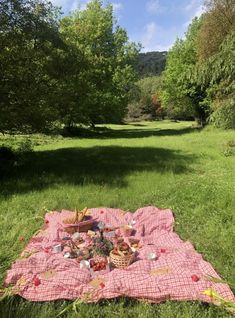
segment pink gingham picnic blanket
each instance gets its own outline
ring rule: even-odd
[[[132,221],[136,221],[134,237],[139,239],[142,246],[137,255],[135,262],[125,269],[115,269],[103,275],[92,277],[89,269],[80,269],[79,263],[74,259],[65,259],[62,253],[54,253],[52,247],[61,242],[62,237],[69,236],[63,230],[62,220],[72,214],[70,211],[52,212],[47,213],[45,217],[45,226],[37,235],[33,237],[21,255],[21,258],[16,261],[8,272],[5,282],[6,286],[13,286],[13,292],[31,301],[47,301],[59,299],[75,299],[80,298],[88,302],[95,302],[105,298],[109,299],[121,296],[126,296],[138,299],[143,299],[152,302],[158,302],[168,300],[198,300],[208,302],[213,302],[213,297],[203,292],[207,290],[213,290],[223,298],[234,301],[234,296],[228,285],[224,283],[212,282],[207,276],[220,278],[210,263],[206,262],[189,241],[182,241],[178,235],[173,231],[174,218],[171,209],[160,209],[151,206],[139,209],[134,213],[126,213],[119,209],[103,208],[90,209],[92,217],[96,220],[117,227]],[[152,252],[157,254],[157,260],[148,260],[146,256]]]

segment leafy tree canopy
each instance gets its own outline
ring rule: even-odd
[[[201,93],[196,85],[191,85],[186,78],[188,72],[194,68],[197,61],[197,50],[196,45],[197,33],[201,24],[201,20],[195,17],[194,19],[189,27],[184,40],[178,38],[170,51],[169,51],[167,59],[166,69],[163,73],[163,79],[161,95],[162,102],[170,117],[182,118],[193,117],[203,119],[204,115],[204,110],[200,108],[199,103],[201,97]]]
[[[231,31],[235,29],[235,0],[206,0],[205,3],[206,12],[202,18],[202,24],[200,30],[198,34],[198,56],[200,61],[202,61],[209,57],[218,52],[220,46],[226,37]]]
[[[138,55],[139,47],[134,44],[129,42],[126,31],[115,24],[112,5],[105,7],[102,6],[102,2],[98,0],[94,0],[88,4],[87,9],[83,11],[76,11],[70,16],[66,17],[61,21],[60,30],[63,38],[67,45],[72,47],[77,58],[74,62],[76,65],[69,76],[75,79],[71,92],[72,96],[69,98],[71,101],[70,108],[65,117],[68,117],[70,122],[85,122],[93,124],[103,122],[120,122],[125,114],[128,100],[128,93],[132,84],[136,77],[133,65]],[[68,86],[65,91],[69,90]]]
[[[38,130],[49,125],[55,114],[52,110],[53,81],[50,70],[52,61],[60,42],[58,34],[58,18],[59,14],[58,10],[49,3],[41,0],[34,1],[30,0],[2,0],[0,4],[0,78],[1,96],[0,105],[1,109],[0,116],[0,127],[1,131],[16,129],[25,130],[32,128]]]
[[[136,77],[134,64],[139,52],[139,46],[129,42],[126,31],[117,25],[113,16],[113,9],[112,4],[104,7],[101,0],[94,0],[89,3],[86,10],[77,10],[70,15],[61,19],[60,11],[49,2],[45,0],[2,0],[0,4],[0,73],[1,99],[0,128],[2,132],[18,130],[22,131],[43,130],[49,128],[57,122],[70,126],[75,123],[93,124],[103,122],[120,122],[126,111],[130,90]]]

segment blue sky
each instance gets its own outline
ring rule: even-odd
[[[204,0],[108,0],[104,0],[103,3],[112,3],[114,8],[115,15],[117,18],[118,24],[126,29],[131,41],[140,42],[143,47],[142,52],[154,51],[161,51],[168,50],[172,45],[177,37],[183,37],[184,33],[193,17],[202,15],[203,9],[203,4]],[[89,0],[51,0],[52,3],[62,7],[62,11],[66,14],[79,7],[84,10]]]

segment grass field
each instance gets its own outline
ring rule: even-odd
[[[190,122],[175,123],[164,121],[165,122],[141,123],[131,125],[109,126],[113,130],[102,130],[100,134],[77,138],[52,137],[35,135],[32,139],[35,145],[31,160],[21,167],[15,168],[12,175],[2,181],[0,187],[0,245],[0,277],[3,282],[6,271],[17,257],[32,235],[41,227],[46,210],[55,210],[102,206],[115,207],[133,211],[142,206],[152,205],[171,208],[174,212],[176,217],[175,229],[184,240],[190,240],[196,247],[224,278],[235,284],[235,240],[234,236],[235,216],[235,132],[218,130],[208,127],[203,130],[193,129]],[[194,302],[170,302],[154,305],[150,305],[125,299],[118,299],[93,305],[82,304],[77,308],[78,315],[71,311],[64,317],[149,317],[176,318],[233,317],[217,306]],[[45,303],[31,303],[15,297],[3,300],[0,304],[0,318],[13,318],[54,318],[68,303],[64,301]],[[15,145],[22,137],[2,136],[0,142]],[[22,235],[26,240],[18,240]]]

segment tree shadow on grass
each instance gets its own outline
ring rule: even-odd
[[[80,185],[89,184],[105,185],[123,187],[127,186],[126,176],[134,172],[149,171],[153,171],[162,174],[170,172],[174,174],[180,174],[189,171],[191,163],[195,160],[195,156],[185,154],[178,150],[173,150],[161,148],[141,147],[103,146],[96,146],[89,148],[66,148],[55,150],[36,152],[29,162],[23,166],[19,167],[1,183],[0,191],[4,195],[8,195],[14,193],[21,193],[38,190],[57,185],[64,184]]]
[[[120,138],[124,139],[133,138],[143,138],[155,136],[178,136],[194,132],[201,130],[201,128],[193,127],[189,127],[174,129],[162,129],[158,128],[152,129],[143,129],[139,128],[131,129],[117,129],[117,130],[104,127],[98,127],[93,130],[88,129],[84,128],[77,128],[75,127],[71,129],[70,134],[66,135],[65,133],[64,137],[73,137],[101,139],[115,139]]]
[[[187,128],[175,129],[133,129],[113,130],[109,133],[110,138],[143,138],[155,136],[179,136],[197,131],[199,131],[199,129],[198,128],[186,127]]]

